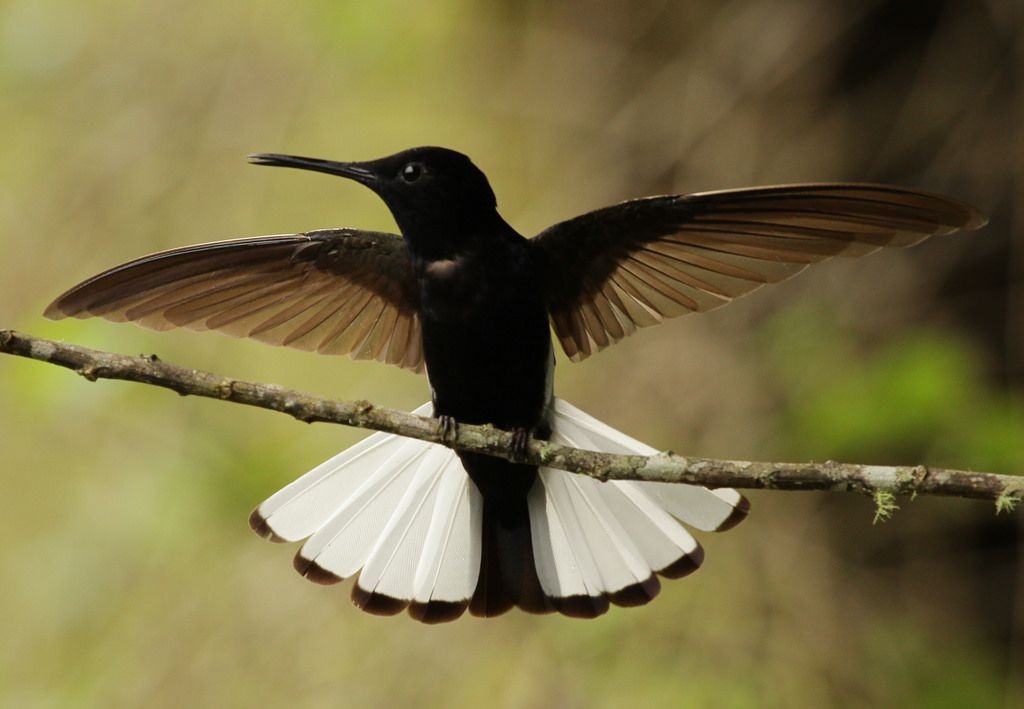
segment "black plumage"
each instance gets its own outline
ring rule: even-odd
[[[466,156],[451,150],[427,146],[369,162],[343,163],[280,155],[255,155],[253,163],[315,170],[354,179],[376,192],[390,208],[402,235],[343,229],[217,242],[158,253],[111,269],[67,291],[46,310],[47,316],[101,317],[163,329],[175,326],[217,330],[274,344],[382,361],[418,371],[425,365],[432,391],[433,412],[443,424],[488,423],[517,432],[518,441],[550,435],[553,356],[549,326],[570,358],[578,361],[641,328],[671,317],[715,308],[766,283],[778,282],[829,256],[861,256],[886,246],[909,246],[929,236],[982,225],[985,219],[970,206],[941,196],[896,187],[864,184],[803,184],[634,200],[569,219],[527,240],[502,219],[486,177]],[[515,605],[530,611],[590,616],[604,612],[609,601],[626,606],[646,602],[657,593],[657,573],[670,578],[691,572],[700,562],[699,547],[631,584],[597,593],[559,595],[538,573],[528,497],[537,484],[537,468],[485,456],[461,454],[462,464],[483,498],[479,579],[471,599],[422,603],[354,587],[356,604],[375,613],[393,613],[410,606],[413,617],[429,622],[451,619],[468,608],[477,615],[496,615]],[[314,580],[332,580],[332,573],[300,555],[296,567]],[[730,527],[746,514],[745,502],[737,502],[734,513],[715,527]],[[274,531],[258,513],[253,525],[268,535]]]

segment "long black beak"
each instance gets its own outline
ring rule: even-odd
[[[252,164],[287,167],[315,171],[345,177],[369,185],[377,181],[377,174],[364,163],[346,163],[306,157],[277,154],[253,154],[248,156],[248,161]]]

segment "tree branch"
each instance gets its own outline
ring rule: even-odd
[[[676,455],[668,452],[650,456],[610,454],[567,447],[532,440],[523,462],[571,471],[604,480],[633,480],[696,484],[714,488],[723,487],[786,490],[821,490],[856,492],[873,495],[880,509],[892,503],[892,495],[939,495],[997,501],[998,510],[1010,509],[1024,497],[1024,477],[925,467],[878,466],[835,463],[790,463],[727,461]],[[437,420],[379,407],[365,401],[336,401],[274,385],[247,382],[175,365],[153,356],[127,356],[39,338],[9,330],[0,330],[0,351],[70,368],[90,381],[109,379],[133,381],[170,389],[182,395],[196,395],[278,411],[305,422],[327,422],[394,433],[468,451],[512,459],[512,434],[487,425],[460,424],[454,438],[442,439]]]

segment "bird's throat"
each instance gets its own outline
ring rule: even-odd
[[[493,208],[477,211],[453,209],[447,212],[418,215],[414,218],[404,218],[399,214],[394,214],[413,260],[424,264],[458,261],[460,254],[486,253],[509,232],[516,234]]]
[[[432,279],[441,279],[446,280],[455,277],[461,269],[462,266],[465,261],[464,257],[457,255],[451,258],[441,258],[426,262],[424,269],[425,275]]]

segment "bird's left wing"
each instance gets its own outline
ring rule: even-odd
[[[347,354],[357,359],[374,359],[419,371],[423,364],[418,292],[411,262],[399,235],[350,229],[334,229],[295,234],[220,241],[159,252],[110,269],[70,289],[50,305],[44,313],[49,318],[96,316],[115,321],[133,321],[157,331],[182,326],[194,330],[216,330],[235,336],[329,354]]]
[[[542,265],[545,295],[555,331],[569,358],[578,361],[637,330],[670,317],[715,308],[766,283],[780,282],[816,262],[835,256],[862,256],[886,246],[901,247],[913,245],[932,235],[981,227],[987,220],[971,206],[937,195],[884,185],[823,183],[789,185],[637,199],[592,212],[552,226],[530,241]]]

